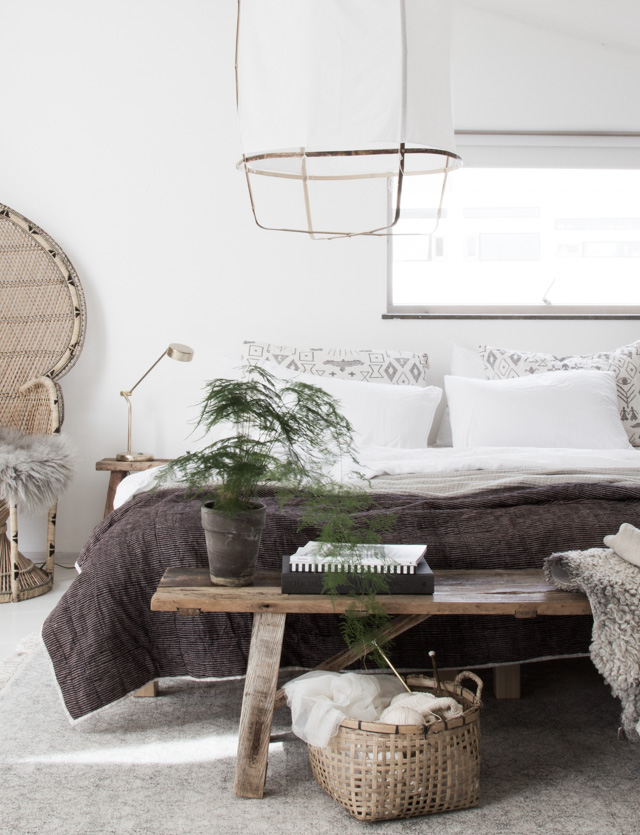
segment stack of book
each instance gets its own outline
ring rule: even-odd
[[[282,566],[282,592],[292,594],[320,594],[323,590],[323,578],[325,573],[339,571],[344,572],[344,582],[338,586],[338,594],[358,593],[362,587],[361,576],[369,571],[384,575],[387,594],[434,594],[434,576],[425,559],[427,545],[357,545],[341,551],[334,546],[312,541],[297,550],[295,554],[283,557]]]

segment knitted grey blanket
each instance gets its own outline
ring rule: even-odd
[[[636,742],[640,741],[640,568],[617,556],[613,550],[603,547],[580,551],[569,551],[552,554],[545,562],[544,567],[547,578],[559,588],[568,591],[582,591],[588,596],[593,614],[593,628],[590,652],[593,663],[622,704],[621,724],[627,738]]]

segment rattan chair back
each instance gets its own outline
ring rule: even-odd
[[[86,313],[82,288],[72,264],[58,244],[38,226],[8,206],[0,204],[0,426],[15,428],[28,435],[58,433],[64,417],[62,392],[57,381],[75,364],[84,342]],[[0,602],[17,601],[42,594],[51,588],[53,578],[56,507],[50,508],[47,535],[46,563],[42,571],[18,551],[17,507],[0,500]],[[10,517],[11,548],[5,535]]]
[[[55,383],[74,365],[84,341],[86,312],[82,288],[72,264],[57,243],[41,229],[16,211],[0,204],[0,425],[13,427],[29,434],[39,433],[48,434],[58,430],[63,418],[63,403],[60,387]],[[50,380],[54,385],[28,385],[42,378]]]

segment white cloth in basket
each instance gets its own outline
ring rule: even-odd
[[[300,739],[316,747],[325,747],[345,718],[367,721],[376,721],[395,695],[405,691],[401,681],[393,675],[372,675],[353,673],[338,673],[323,671],[313,671],[302,675],[284,685],[287,701],[292,713],[292,730]]]
[[[463,706],[451,696],[438,697],[430,693],[422,692],[411,693],[403,692],[393,698],[389,707],[384,710],[380,717],[380,721],[392,724],[419,724],[432,722],[439,718],[446,720],[462,714]],[[410,716],[415,713],[419,718],[417,722],[411,721]]]

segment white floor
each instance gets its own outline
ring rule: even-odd
[[[74,566],[77,555],[73,554],[56,554],[56,562],[53,587],[51,591],[38,597],[23,601],[0,604],[0,663],[14,652],[17,644],[25,637],[35,632],[39,632],[45,619],[77,575]],[[41,561],[38,557],[25,553],[28,557],[33,559],[38,565]]]

